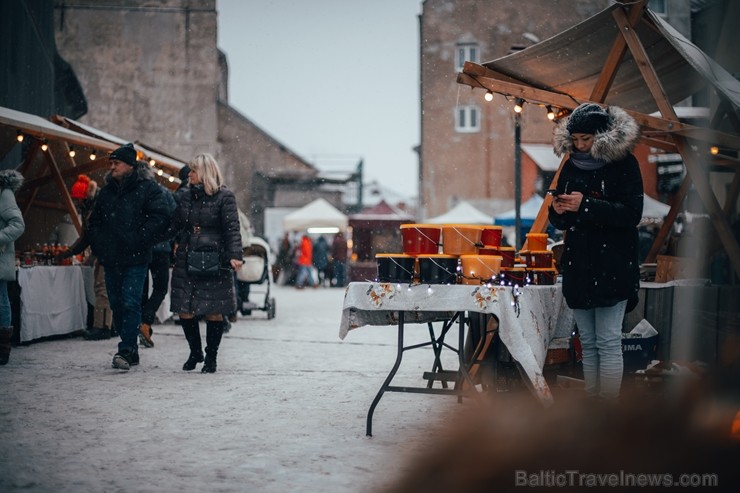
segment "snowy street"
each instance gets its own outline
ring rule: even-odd
[[[169,492],[173,491],[340,492],[377,491],[402,474],[408,455],[421,451],[430,442],[429,423],[439,423],[446,410],[458,406],[451,396],[386,393],[375,411],[372,438],[365,437],[365,420],[369,406],[396,358],[396,331],[394,327],[365,327],[351,331],[344,341],[338,338],[344,289],[328,288],[298,290],[272,285],[272,295],[276,300],[276,318],[268,321],[265,311],[254,311],[250,317],[241,317],[222,341],[216,375],[181,371],[189,350],[179,325],[154,325],[154,348],[140,347],[141,364],[127,373],[110,368],[118,340],[87,341],[75,336],[14,347],[8,365],[0,369],[3,399],[0,408],[0,491],[65,492]],[[421,373],[431,368],[431,348],[408,352],[394,382],[422,385]],[[406,333],[409,341],[426,336],[426,326],[416,325]],[[251,301],[262,304],[265,285],[254,285]]]

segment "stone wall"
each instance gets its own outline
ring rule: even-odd
[[[55,4],[55,33],[59,53],[70,63],[78,77],[88,101],[88,112],[80,121],[123,138],[143,141],[186,161],[199,152],[218,153],[216,104],[220,80],[220,74],[217,44],[217,17],[214,0],[163,0],[155,4],[132,0],[112,0],[102,3],[92,0],[79,0],[71,4],[58,0]]]

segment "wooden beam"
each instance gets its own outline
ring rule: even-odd
[[[57,187],[61,194],[63,202],[72,219],[78,233],[81,233],[82,227],[80,219],[73,201],[71,197],[55,159],[51,148],[51,146],[46,154],[46,161]]]
[[[636,32],[630,24],[628,18],[622,9],[614,9],[612,14],[620,28],[620,32],[624,38],[627,44],[639,70],[663,117],[667,117],[674,121],[678,121],[678,118],[669,99],[639,38]]]
[[[644,263],[654,263],[669,235],[672,227],[679,212],[681,205],[684,201],[692,182],[687,174],[681,184],[678,191],[673,198],[673,203],[668,213],[664,219],[660,229],[645,259]]]
[[[685,138],[677,137],[676,143],[683,158],[686,169],[694,184],[696,190],[715,228],[717,234],[728,256],[736,274],[740,277],[740,247],[732,232],[724,213],[721,209],[702,167],[699,156],[691,147],[689,143]]]
[[[482,77],[499,80],[516,84],[523,84],[523,81],[494,70],[479,64],[467,61],[464,64],[462,72],[463,73],[476,77]]]
[[[553,198],[548,194],[546,194],[544,200],[532,225],[529,231],[533,233],[541,233],[545,231],[549,222],[548,215],[548,210]],[[569,156],[566,154],[561,160],[560,164],[548,188],[556,188],[559,178],[562,169]],[[526,239],[521,249],[526,250],[527,248],[527,242]]]
[[[515,83],[479,76],[471,75],[464,73],[459,73],[456,82],[476,88],[481,88],[489,90],[493,92],[515,97],[519,97],[528,101],[533,102],[552,105],[571,110],[578,106],[580,102],[568,95],[552,92],[521,83]]]
[[[616,36],[598,79],[592,91],[590,99],[595,102],[603,103],[612,85],[624,56],[627,50],[626,42],[622,36]],[[635,26],[641,17],[645,6],[646,0],[639,0],[637,3],[625,7],[629,9],[628,22],[631,26]]]

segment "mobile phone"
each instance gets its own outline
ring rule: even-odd
[[[558,189],[549,189],[545,192],[548,194],[554,196],[558,196],[559,194],[557,190]]]

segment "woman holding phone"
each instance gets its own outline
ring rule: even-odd
[[[623,110],[616,107],[603,108],[597,104],[586,103],[577,107],[570,116],[560,121],[554,132],[554,150],[558,156],[568,153],[569,157],[562,169],[552,203],[549,208],[549,221],[557,228],[565,232],[564,250],[560,261],[563,277],[563,293],[569,307],[573,308],[583,350],[583,368],[586,394],[590,397],[613,400],[619,397],[623,370],[621,331],[624,314],[636,305],[639,286],[638,241],[637,225],[641,221],[643,202],[643,186],[638,162],[631,152],[639,137],[639,125]]]

